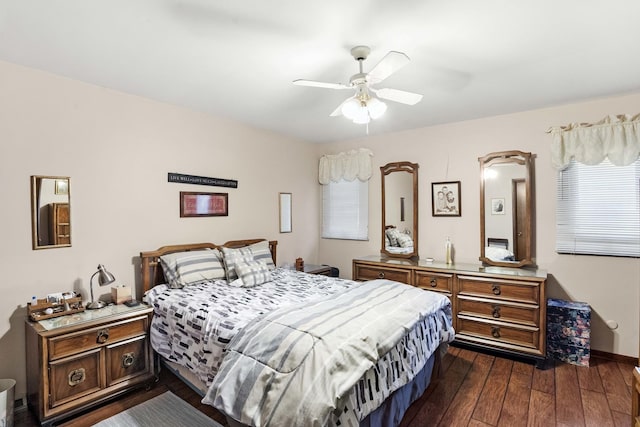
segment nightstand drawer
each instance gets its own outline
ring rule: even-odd
[[[50,363],[50,398],[49,403],[51,409],[57,406],[95,392],[101,389],[100,378],[100,348],[86,353],[55,361]]]
[[[520,326],[498,322],[483,321],[479,319],[475,319],[459,314],[457,324],[456,333],[464,340],[466,337],[477,338],[499,347],[503,347],[514,346],[530,348],[532,350],[536,350],[538,346],[539,334],[539,328]]]
[[[458,314],[482,317],[507,322],[512,322],[526,325],[536,327],[539,319],[539,310],[537,306],[513,303],[506,303],[499,301],[490,301],[477,298],[462,296],[458,296]]]
[[[450,293],[452,292],[453,274],[432,273],[432,272],[427,273],[419,271],[415,271],[415,286],[419,287],[424,289]]]
[[[411,270],[385,268],[362,265],[354,265],[354,280],[364,281],[378,279],[386,279],[403,283],[410,284],[411,282]]]
[[[148,318],[146,316],[118,323],[105,325],[87,330],[56,337],[50,338],[49,356],[49,360],[53,360],[62,357],[78,353],[106,345],[113,342],[146,334]]]
[[[149,355],[147,351],[147,340],[146,336],[142,336],[130,340],[107,346],[106,351],[107,377],[107,387],[115,384],[149,372],[150,364]]]
[[[534,304],[538,304],[540,295],[540,289],[537,282],[511,281],[490,278],[472,277],[458,275],[458,295],[464,295],[477,296],[521,302]]]

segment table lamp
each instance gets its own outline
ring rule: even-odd
[[[93,287],[93,280],[96,275],[98,275],[98,282],[99,286],[104,286],[112,283],[115,281],[115,277],[111,273],[106,270],[102,264],[98,264],[98,270],[90,277],[90,282],[91,302],[87,305],[86,309],[98,309],[102,308],[106,306],[105,302],[100,300],[96,301],[94,300]]]

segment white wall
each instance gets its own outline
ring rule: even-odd
[[[34,296],[75,289],[88,296],[89,277],[102,262],[120,283],[133,285],[138,281],[137,258],[140,251],[155,249],[162,245],[205,241],[223,244],[226,240],[261,237],[278,240],[278,263],[293,262],[299,255],[312,264],[317,260],[319,201],[317,195],[317,146],[203,114],[0,62],[0,171],[3,205],[1,220],[3,227],[0,255],[3,273],[0,287],[0,378],[17,378],[17,397],[25,393],[25,362],[24,323],[27,302]],[[70,176],[72,247],[34,251],[31,247],[30,199],[30,175]],[[180,191],[229,192],[229,217],[179,218],[179,195]],[[172,172],[239,180],[238,189],[167,183],[167,172]],[[280,235],[278,225],[278,192],[291,192],[293,196],[293,233]],[[109,289],[96,288],[98,294],[109,293]]]
[[[408,161],[419,163],[419,253],[423,257],[445,258],[445,237],[450,236],[454,245],[456,262],[477,262],[480,251],[479,207],[479,157],[495,151],[516,150],[534,153],[535,197],[535,253],[539,267],[549,272],[548,296],[589,302],[592,308],[592,349],[637,357],[640,302],[640,260],[627,258],[561,255],[555,253],[555,195],[556,173],[550,165],[550,136],[544,132],[550,127],[575,122],[594,122],[609,114],[638,113],[640,95],[635,94],[557,107],[450,124],[324,145],[322,153],[334,153],[364,146],[373,151],[374,174],[370,182],[369,211],[369,242],[361,242],[320,239],[319,261],[339,267],[343,277],[351,277],[351,260],[355,257],[379,253],[381,236],[380,214],[381,210],[379,167],[389,162]],[[460,180],[461,184],[462,217],[432,217],[431,212],[431,182]],[[605,323],[610,319],[620,324],[616,330],[609,329]],[[386,117],[393,121],[391,106]]]

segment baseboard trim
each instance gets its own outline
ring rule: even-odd
[[[634,357],[605,352],[597,350],[591,350],[591,357],[595,357],[597,358],[604,359],[621,363],[624,363],[632,365],[638,365],[638,359]]]

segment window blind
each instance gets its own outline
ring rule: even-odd
[[[364,182],[357,179],[349,182],[343,180],[323,185],[323,211],[322,238],[357,240],[368,240],[368,181]]]
[[[557,226],[556,249],[558,253],[583,254],[640,257],[640,159],[627,166],[615,166],[606,158],[602,163],[595,165],[586,165],[572,160],[568,168],[558,172],[557,187]]]

